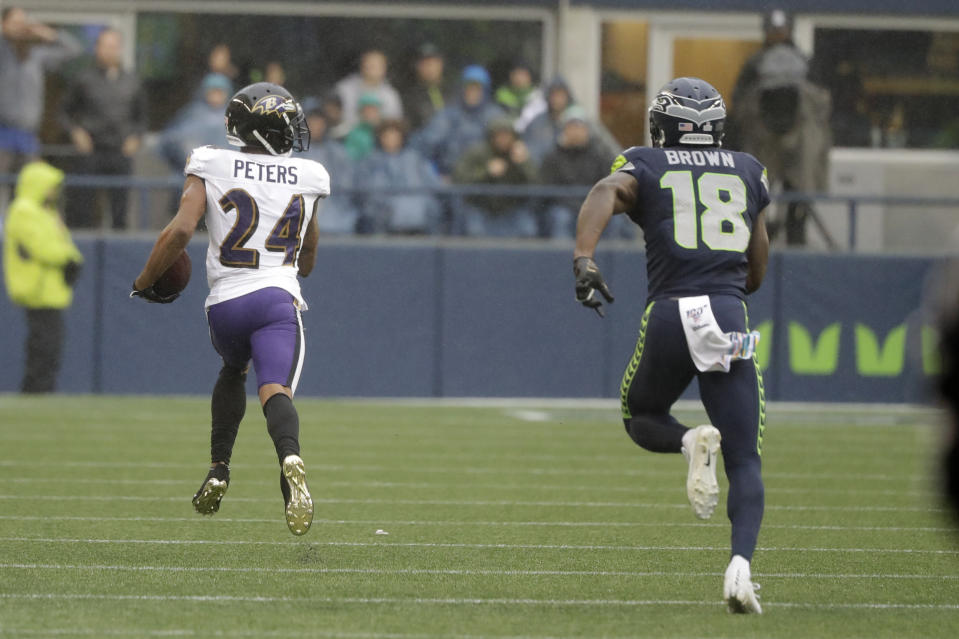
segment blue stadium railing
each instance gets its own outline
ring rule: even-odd
[[[778,194],[774,200],[779,203],[802,202],[817,204],[844,204],[848,220],[848,233],[844,243],[846,249],[852,250],[856,248],[857,228],[859,211],[862,206],[871,205],[926,208],[955,208],[959,223],[959,198],[878,195],[870,194],[837,194],[791,192]],[[160,177],[118,176],[67,174],[66,186],[75,188],[126,189],[135,193],[137,213],[133,226],[138,230],[155,230],[151,222],[153,215],[149,199],[152,192],[176,193],[183,186],[182,176],[174,175]],[[569,197],[585,198],[589,187],[562,185],[528,185],[514,186],[475,184],[451,184],[433,188],[390,188],[388,194],[432,194],[444,200],[462,196],[511,196],[527,198],[532,201]],[[362,198],[380,194],[376,189],[351,188],[337,191],[335,195]],[[16,175],[0,174],[0,185],[9,185],[15,183]]]

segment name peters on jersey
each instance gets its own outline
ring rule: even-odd
[[[235,159],[233,167],[233,178],[241,177],[250,180],[264,181],[270,183],[278,183],[295,186],[298,182],[297,167],[271,164],[263,164],[249,160]]]

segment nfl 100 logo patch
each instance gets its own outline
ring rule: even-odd
[[[702,319],[706,306],[704,305],[686,311],[687,317],[695,323],[698,323]]]

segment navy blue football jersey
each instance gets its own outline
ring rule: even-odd
[[[704,294],[732,294],[744,299],[747,273],[746,251],[754,224],[760,212],[769,204],[768,183],[765,168],[750,154],[709,147],[699,149],[631,147],[617,157],[611,170],[629,173],[639,183],[639,198],[635,207],[626,214],[645,231],[649,300]]]

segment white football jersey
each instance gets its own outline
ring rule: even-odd
[[[194,149],[183,172],[204,179],[207,199],[206,221],[209,237],[206,265],[210,292],[205,302],[206,307],[268,287],[279,287],[291,293],[299,303],[302,310],[306,309],[297,278],[297,263],[303,237],[312,218],[316,201],[330,194],[330,178],[324,167],[315,161],[293,157],[248,153],[236,150],[205,146]]]

